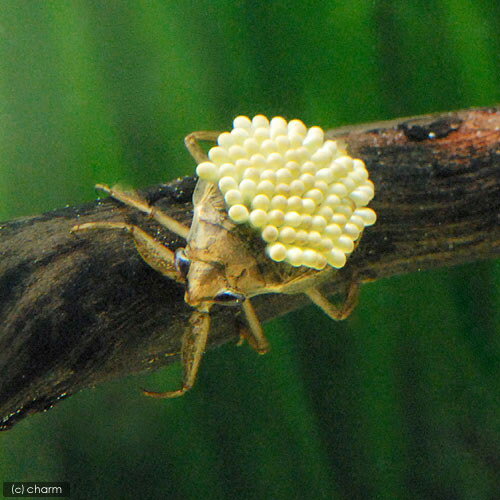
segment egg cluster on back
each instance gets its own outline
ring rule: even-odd
[[[259,231],[267,245],[266,252],[275,261],[286,261],[292,265],[323,269],[327,264],[341,269],[365,227],[375,224],[376,213],[366,206],[374,196],[374,185],[369,179],[363,160],[352,158],[338,148],[336,141],[324,140],[324,130],[315,126],[308,129],[301,120],[286,121],[282,116],[270,120],[261,114],[251,119],[241,115],[234,120],[232,130],[219,135],[217,143],[208,153],[210,161],[201,163],[196,167],[199,178],[218,184],[227,205],[229,217],[236,223],[248,223]]]

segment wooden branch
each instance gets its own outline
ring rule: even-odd
[[[76,223],[109,220],[130,220],[149,231],[171,248],[182,246],[182,240],[164,231],[149,220],[112,200],[106,200],[0,224],[0,428],[7,429],[28,414],[49,408],[62,398],[109,379],[162,367],[178,357],[165,354],[178,352],[182,330],[191,309],[184,304],[182,287],[153,271],[139,257],[130,238],[118,232],[104,231],[73,235],[68,231]],[[498,257],[500,249],[500,107],[456,112],[339,129],[330,132],[328,136],[344,139],[353,155],[364,158],[376,187],[376,196],[372,205],[379,215],[378,223],[368,230],[346,267],[328,285],[329,290],[343,291],[352,280],[365,281],[437,267]],[[185,178],[145,191],[150,200],[178,219],[189,222],[194,178]],[[239,315],[234,309],[220,307],[215,312],[210,347],[234,338]],[[265,320],[300,306],[305,301],[301,296],[285,297],[276,295],[255,302],[259,316]]]

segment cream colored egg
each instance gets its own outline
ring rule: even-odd
[[[259,228],[267,224],[268,219],[267,214],[264,210],[259,209],[255,209],[250,212],[249,219],[251,225],[257,228]]]
[[[252,121],[246,116],[237,116],[233,121],[233,128],[237,129],[239,128],[246,129],[250,129],[252,126]]]
[[[269,243],[272,242],[276,241],[278,238],[279,232],[275,225],[267,225],[262,231],[262,236],[263,240]]]
[[[279,229],[279,240],[286,244],[290,244],[294,242],[296,237],[296,233],[295,229],[289,226],[285,226]]]
[[[286,121],[283,117],[275,117],[269,120],[261,114],[251,119],[245,116],[235,117],[232,131],[219,134],[217,145],[208,152],[209,161],[200,163],[196,171],[200,179],[216,183],[224,197],[229,216],[234,222],[251,224],[267,244],[266,251],[270,258],[277,262],[285,261],[292,266],[305,266],[319,270],[328,265],[337,268],[343,267],[365,227],[376,222],[376,213],[366,206],[374,196],[374,185],[362,160],[351,158],[337,142],[325,139],[323,130],[318,127],[307,128],[301,120]]]
[[[210,162],[205,162],[198,164],[196,171],[197,175],[202,179],[212,182],[216,182],[219,178],[218,173],[218,168],[214,163]]]
[[[230,218],[234,221],[238,223],[242,223],[247,221],[249,216],[249,213],[247,208],[243,205],[235,205],[231,207],[230,207],[228,211],[228,214]]]
[[[267,247],[267,252],[270,258],[275,261],[279,262],[283,261],[286,258],[287,252],[286,246],[281,243],[277,242],[272,244]]]
[[[291,248],[287,250],[286,260],[292,265],[297,267],[303,264],[303,252],[300,248],[296,247],[291,247]]]

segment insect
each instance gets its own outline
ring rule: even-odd
[[[95,229],[118,229],[130,233],[141,256],[147,264],[167,277],[185,285],[185,302],[194,308],[182,339],[183,380],[181,389],[164,392],[145,391],[146,395],[159,398],[180,397],[194,385],[210,329],[210,310],[214,304],[242,307],[248,326],[241,334],[258,353],[265,353],[270,347],[251,301],[252,297],[268,293],[305,294],[330,317],[337,320],[347,317],[357,302],[357,286],[352,286],[342,307],[337,309],[327,300],[318,287],[347,262],[346,258],[354,251],[365,227],[375,223],[376,213],[365,205],[374,197],[374,186],[362,161],[350,157],[336,142],[324,139],[323,131],[318,127],[307,128],[300,120],[285,121],[281,116],[269,120],[261,114],[252,119],[242,116],[237,117],[230,132],[199,131],[186,136],[185,145],[197,163],[198,180],[193,196],[194,216],[190,227],[185,226],[132,193],[102,185],[96,186],[123,203],[144,213],[186,240],[186,246],[173,252],[137,226],[122,222],[99,222],[82,224],[71,228],[74,232]],[[218,143],[206,155],[200,141],[212,141]]]

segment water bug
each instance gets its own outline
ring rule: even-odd
[[[316,126],[307,128],[301,120],[286,121],[282,116],[269,120],[261,114],[252,119],[242,116],[235,118],[231,132],[198,131],[186,136],[185,145],[197,163],[198,180],[193,197],[194,213],[191,226],[187,227],[151,205],[134,193],[103,185],[96,186],[121,202],[150,216],[163,226],[186,240],[185,247],[174,252],[137,226],[123,222],[103,222],[85,223],[71,228],[75,232],[94,229],[117,229],[129,232],[144,262],[167,277],[185,285],[185,300],[193,309],[182,339],[183,380],[181,389],[164,392],[145,391],[146,395],[159,398],[180,397],[194,385],[210,329],[210,310],[214,304],[242,308],[248,325],[243,336],[258,353],[265,353],[270,347],[251,301],[254,296],[271,293],[305,294],[328,315],[336,320],[345,318],[355,306],[357,288],[353,285],[342,308],[333,307],[318,287],[343,265],[356,247],[365,227],[375,223],[376,215],[367,205],[374,196],[374,188],[363,161],[351,158],[341,146],[332,140],[325,140],[323,130]],[[217,143],[206,155],[199,141],[212,141]]]

